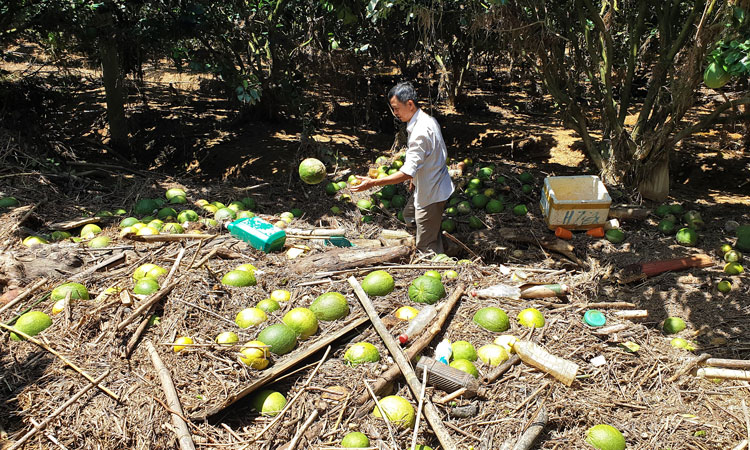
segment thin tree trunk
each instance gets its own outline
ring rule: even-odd
[[[128,127],[125,112],[123,79],[114,29],[111,14],[108,10],[102,20],[104,24],[103,33],[100,38],[100,56],[102,63],[102,73],[106,99],[107,113],[110,135],[110,146],[123,155],[130,156],[128,137]]]

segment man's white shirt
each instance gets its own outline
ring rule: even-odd
[[[408,146],[404,163],[400,171],[412,177],[415,186],[414,197],[414,205],[418,208],[422,208],[434,203],[447,200],[455,190],[446,165],[447,151],[439,125],[435,119],[428,114],[418,109],[407,124],[408,140]]]

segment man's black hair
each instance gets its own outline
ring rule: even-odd
[[[419,104],[417,98],[417,94],[415,89],[411,82],[405,81],[399,83],[389,90],[388,95],[389,102],[391,98],[396,97],[398,101],[402,103],[406,103],[407,101],[412,100],[417,108],[419,108]]]

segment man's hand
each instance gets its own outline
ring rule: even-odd
[[[410,179],[409,181],[408,190],[409,192],[413,192],[415,188],[415,186],[413,180],[414,179]]]
[[[367,177],[355,176],[361,182],[355,186],[351,186],[350,189],[353,192],[359,192],[367,190],[373,187],[377,186],[374,179]]]

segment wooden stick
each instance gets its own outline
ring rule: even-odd
[[[104,268],[124,260],[126,256],[124,252],[120,252],[102,261],[94,266],[76,274],[69,278],[72,281],[78,280],[80,279],[103,268]]]
[[[513,354],[510,358],[498,366],[491,372],[486,376],[483,379],[484,384],[488,384],[493,382],[505,373],[513,366],[517,364],[521,361],[520,357],[516,354]]]
[[[30,207],[31,208],[27,211],[26,211],[24,215],[20,217],[18,221],[14,225],[11,231],[14,231],[18,229],[30,216],[43,202],[44,204],[44,200],[42,201],[37,203]]]
[[[63,450],[68,450],[56,437],[48,432],[44,432],[45,437],[58,447]],[[32,418],[30,418],[31,423],[36,427],[37,427],[41,426],[39,422]],[[3,432],[1,431],[0,431],[1,434]]]
[[[436,400],[434,400],[434,403],[443,404],[447,403],[465,394],[470,391],[466,388],[461,388],[457,390]]]
[[[412,439],[412,444],[410,448],[412,449],[416,448],[418,436],[418,433],[421,416],[426,389],[427,379],[427,367],[424,367],[423,371],[422,388],[419,398],[415,424]]]
[[[367,381],[363,380],[364,384],[369,395],[371,395],[376,407],[380,413],[382,419],[384,420],[388,430],[394,449],[397,448],[397,443],[394,436],[390,421],[387,416],[376,396],[374,392]]]
[[[162,288],[150,298],[143,303],[129,316],[120,322],[117,326],[117,331],[121,331],[128,325],[149,309],[153,305],[169,294],[174,287],[178,284],[178,280],[167,285]]]
[[[102,391],[118,402],[120,401],[119,397],[113,392],[104,386],[99,385],[99,382],[77,365],[61,354],[43,342],[21,331],[0,322],[0,327],[6,330],[14,333],[26,340],[44,349],[58,358],[75,371],[88,380],[96,385]]]
[[[541,433],[548,421],[548,416],[545,405],[542,405],[537,416],[530,426],[524,432],[513,448],[513,450],[528,450],[533,447],[534,442]]]
[[[345,269],[336,271],[320,272],[315,273],[315,277],[324,277],[347,274],[354,272],[368,272],[378,270],[403,270],[426,269],[442,270],[445,269],[454,269],[458,266],[455,264],[440,264],[436,265],[424,264],[404,264],[402,265],[385,265],[364,267],[360,267],[349,269]]]
[[[324,355],[314,369],[304,384],[291,401],[287,402],[283,409],[278,413],[270,423],[253,438],[253,440],[257,440],[263,436],[272,426],[280,421],[286,411],[288,411],[306,389],[309,385],[311,381],[327,358],[331,348],[329,344]]]
[[[169,371],[165,366],[153,345],[150,341],[145,341],[146,348],[151,358],[152,363],[160,379],[167,401],[169,408],[175,413],[171,413],[175,433],[177,436],[181,450],[195,450],[195,446],[186,422],[182,417],[183,410],[181,405]]]
[[[697,376],[705,378],[714,378],[738,380],[750,381],[750,370],[729,369],[721,368],[705,367],[697,370]]]
[[[141,236],[133,234],[127,234],[125,237],[132,240],[149,243],[154,242],[171,242],[192,239],[200,239],[202,240],[215,238],[218,235],[211,234],[186,233],[182,234],[170,234],[148,235],[143,235]]]
[[[744,399],[742,399],[741,404],[742,404],[743,414],[745,419],[746,431],[748,439],[750,439],[750,414],[748,414],[748,408],[746,403]]]
[[[194,265],[190,265],[189,268],[190,270],[195,268],[199,268],[205,264],[208,261],[215,255],[219,252],[219,248],[217,247],[211,250],[207,255],[200,260]]]
[[[22,292],[12,300],[0,308],[0,313],[11,308],[25,299],[34,292],[42,286],[48,281],[47,278],[42,278],[33,284],[33,285]]]
[[[351,276],[348,280],[374,327],[399,367],[415,397],[419,397],[422,386],[404,353],[386,328],[370,300],[355,277]],[[443,448],[448,449],[452,449],[457,448],[451,436],[444,426],[438,411],[429,399],[425,399],[424,411],[425,417],[431,426]]]
[[[720,359],[722,358],[709,358],[705,360],[705,365],[715,367],[750,370],[750,361],[748,360]]]
[[[708,360],[711,356],[703,352],[699,357],[690,360],[683,368],[679,370],[666,381],[669,382],[674,382],[683,375],[691,371],[695,367],[703,362]]]
[[[627,320],[648,318],[648,310],[622,310],[620,311],[613,311],[613,316],[623,319],[627,319]]]
[[[535,398],[541,391],[545,389],[550,385],[550,381],[548,379],[543,385],[538,388],[523,400],[517,407],[513,409],[512,413],[514,413],[518,411]]]
[[[61,405],[40,423],[36,425],[28,432],[12,445],[8,450],[15,450],[23,446],[25,442],[38,433],[43,430],[59,415],[68,407],[78,400],[82,396],[102,381],[109,375],[110,371],[108,368],[104,373],[91,382],[86,386]]]
[[[435,336],[439,333],[452,310],[465,291],[466,285],[462,283],[457,286],[455,290],[442,306],[434,321],[423,333],[420,337],[416,339],[406,351],[407,356],[412,362],[421,351],[427,347]],[[373,389],[376,394],[380,394],[390,382],[400,374],[399,366],[394,363],[384,372],[380,376],[374,384]],[[362,406],[368,401],[369,397],[366,393],[358,398],[357,403]],[[361,408],[357,416],[361,416],[363,410],[370,408]]]
[[[442,231],[442,234],[461,247],[468,252],[475,258],[479,259],[480,261],[483,259],[461,241],[446,231]]]
[[[616,324],[614,325],[592,329],[592,333],[598,335],[609,335],[625,331],[631,327],[631,324]]]
[[[287,228],[285,230],[287,237],[291,235],[304,236],[330,237],[331,236],[341,237],[345,235],[346,231],[346,228],[322,229],[323,228],[313,229]]]
[[[595,303],[589,303],[578,308],[577,313],[587,309],[632,309],[637,308],[635,304],[628,302],[599,302]]]
[[[297,431],[292,439],[287,446],[282,446],[280,450],[294,450],[301,439],[303,434],[305,433],[312,423],[318,417],[320,413],[320,409],[316,408],[313,412],[302,425],[298,431]]]
[[[239,392],[235,394],[231,394],[224,400],[222,404],[211,407],[205,412],[198,412],[191,415],[191,419],[196,420],[204,420],[208,417],[216,414],[268,383],[277,380],[283,374],[303,360],[357,328],[368,322],[368,317],[359,317],[336,332],[321,338],[313,343],[307,346],[297,357],[288,359],[280,363],[276,363],[273,367],[263,371],[263,375],[245,387]]]

